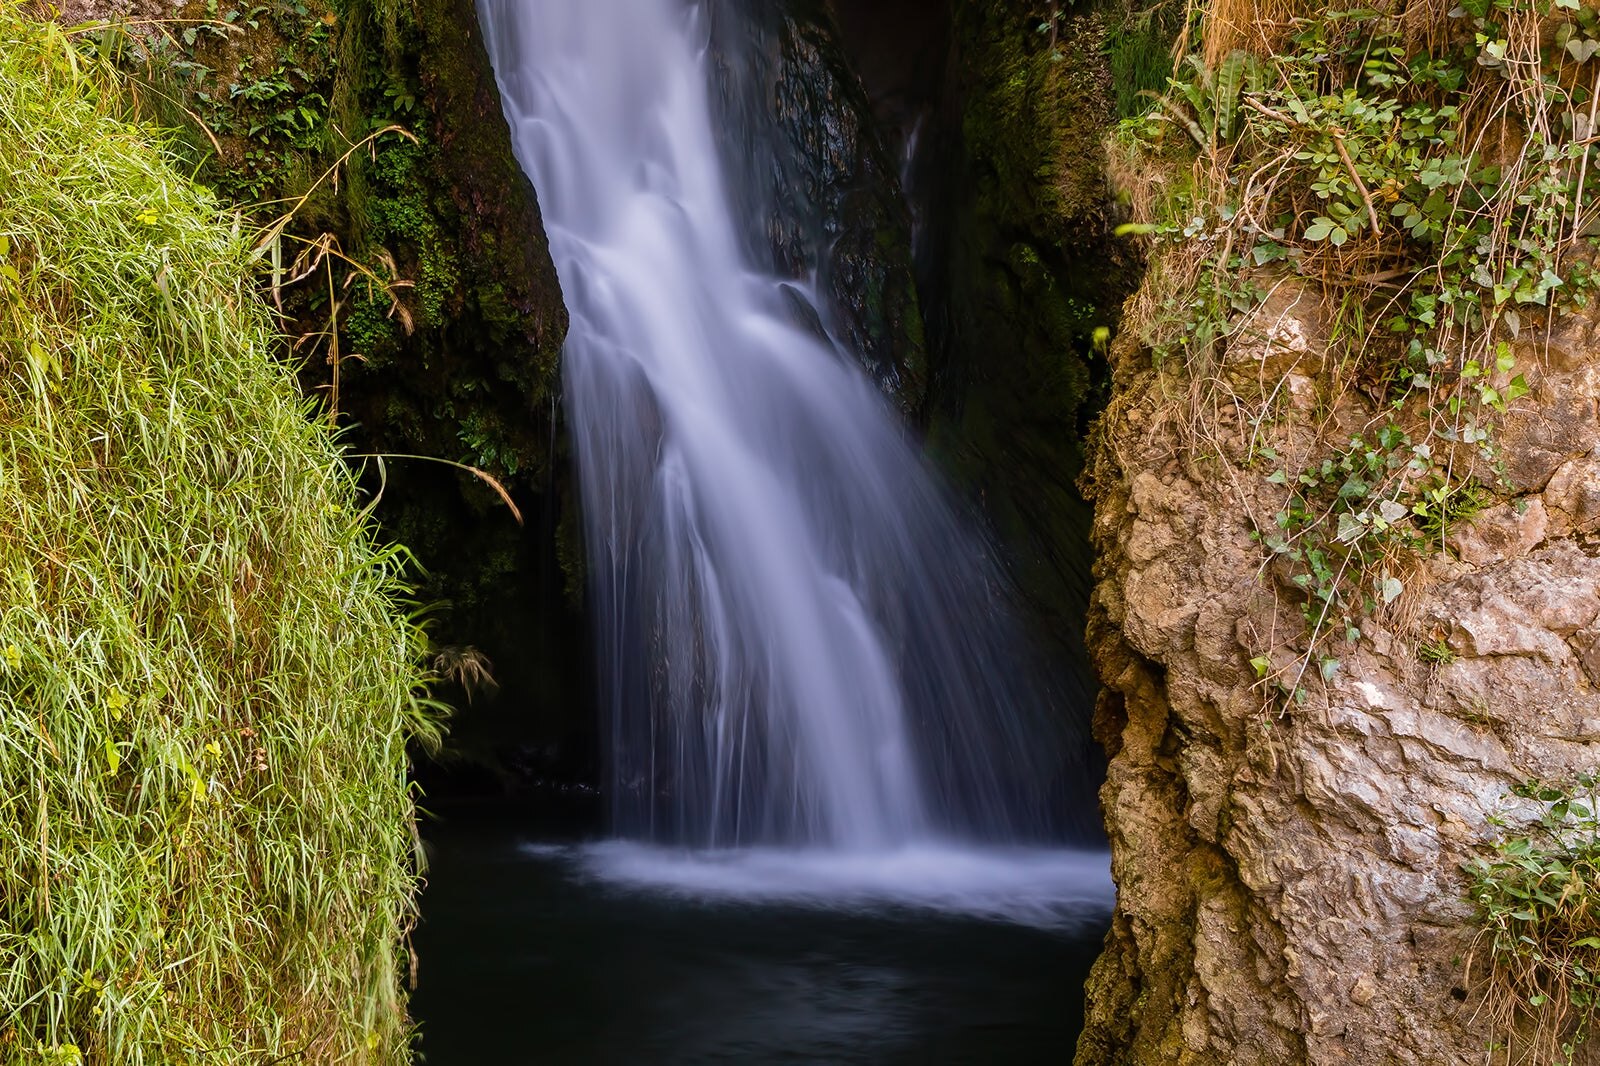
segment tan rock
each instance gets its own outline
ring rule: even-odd
[[[1269,393],[1298,378],[1297,401],[1315,394],[1306,392],[1312,379],[1300,369],[1308,361],[1311,371],[1315,371],[1323,356],[1326,341],[1322,329],[1312,319],[1313,300],[1298,284],[1284,283],[1276,287],[1264,302],[1249,312],[1228,343],[1223,362],[1229,380],[1240,386],[1256,386]]]
[[[1489,508],[1475,516],[1473,520],[1452,533],[1448,544],[1461,560],[1473,566],[1480,567],[1522,557],[1544,542],[1549,526],[1549,517],[1544,501],[1536,497],[1529,500],[1519,500]]]
[[[1518,349],[1534,391],[1518,401],[1497,438],[1517,500],[1497,501],[1451,537],[1458,558],[1433,557],[1411,575],[1397,608],[1365,620],[1357,643],[1330,638],[1323,652],[1340,660],[1329,681],[1306,659],[1301,595],[1247,538],[1248,518],[1277,513],[1282,492],[1224,447],[1185,467],[1185,428],[1172,422],[1106,426],[1092,464],[1098,553],[1091,647],[1106,683],[1096,734],[1116,738],[1103,797],[1120,891],[1107,953],[1095,969],[1079,1066],[1230,1063],[1477,1066],[1489,1031],[1486,1017],[1455,996],[1474,934],[1461,863],[1485,852],[1509,787],[1531,775],[1555,776],[1600,766],[1600,564],[1592,538],[1600,508],[1600,342],[1591,323],[1563,319],[1546,353],[1527,327]],[[1259,309],[1224,355],[1224,375],[1244,397],[1340,395],[1323,371],[1322,335],[1307,304],[1286,287]],[[1311,455],[1371,421],[1358,400],[1329,414],[1324,442],[1310,420],[1281,419],[1261,433],[1281,455]],[[1115,393],[1152,395],[1157,374],[1130,338],[1113,349]],[[1271,678],[1305,690],[1301,703],[1258,681],[1251,658],[1266,658]],[[1444,662],[1417,653],[1446,637]],[[1485,466],[1479,480],[1499,492],[1498,476]],[[1220,417],[1213,437],[1229,439]]]
[[[1591,533],[1600,530],[1600,458],[1591,456],[1570,461],[1556,470],[1546,487],[1544,497],[1549,507],[1560,515],[1568,529],[1575,533]]]

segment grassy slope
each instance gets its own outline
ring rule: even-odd
[[[120,121],[120,106],[55,27],[28,24],[0,0],[0,1061],[103,1062],[391,1062],[405,1059],[408,1027],[399,982],[414,885],[405,739],[428,724],[417,699],[419,634],[398,613],[397,554],[376,549],[334,440],[308,418],[289,371],[271,359],[269,316],[252,291],[246,247],[208,197],[174,171],[149,134]]]

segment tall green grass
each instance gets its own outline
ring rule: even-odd
[[[1113,6],[1107,16],[1108,28],[1106,47],[1109,67],[1116,95],[1118,116],[1124,118],[1143,114],[1151,108],[1151,94],[1165,90],[1174,71],[1174,44],[1182,31],[1187,12],[1185,5],[1174,0],[1154,0],[1145,8],[1132,0],[1128,0],[1119,7]]]
[[[405,743],[434,729],[420,689],[420,633],[400,612],[399,553],[378,548],[335,441],[309,417],[289,370],[272,359],[272,324],[253,287],[247,243],[208,196],[173,170],[152,133],[130,124],[111,82],[88,68],[60,28],[25,21],[9,0],[0,0],[0,1063],[390,1063],[407,1059],[409,1028],[400,984],[416,883]]]

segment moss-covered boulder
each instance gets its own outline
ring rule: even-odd
[[[395,294],[406,313],[393,314],[385,291],[353,309],[354,338],[362,360],[350,364],[343,398],[366,436],[391,451],[414,450],[473,462],[497,476],[543,485],[549,474],[551,420],[567,317],[533,187],[515,158],[472,0],[420,0],[397,8],[394,24],[384,27],[382,12],[357,5],[351,13],[358,23],[344,44],[351,70],[340,89],[370,126],[389,121],[409,129],[413,138],[382,137],[369,158],[356,158],[346,203],[358,257],[371,262],[392,259],[409,285]]]
[[[413,808],[406,780],[406,743],[432,729],[418,694],[421,636],[402,614],[397,552],[376,546],[366,511],[326,424],[313,419],[276,350],[248,244],[212,198],[173,167],[150,133],[123,120],[124,102],[56,26],[20,21],[11,6],[0,12],[0,496],[0,1063],[403,1062],[410,1039],[401,983],[414,891]]]

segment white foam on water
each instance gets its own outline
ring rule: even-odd
[[[1016,847],[979,848],[949,844],[922,844],[885,851],[862,852],[816,849],[758,848],[730,850],[685,850],[619,840],[562,848],[531,844],[523,846],[527,854],[547,859],[560,856],[582,880],[606,886],[716,904],[783,905],[845,910],[909,909],[1051,929],[1071,929],[1103,920],[1114,902],[1108,855],[1097,851]]]

